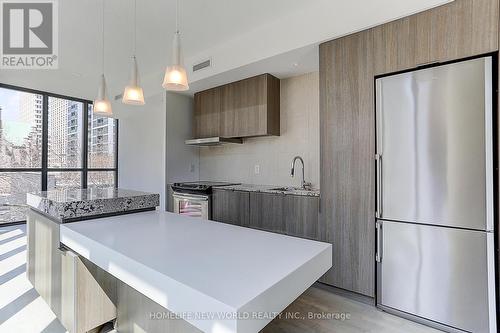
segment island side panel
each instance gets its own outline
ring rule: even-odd
[[[71,257],[70,253],[59,250],[60,244],[60,223],[30,209],[27,214],[28,236],[27,271],[28,278],[42,298],[49,306],[56,316],[70,333],[83,333],[115,318],[116,312],[114,303],[99,286],[100,285],[82,262],[77,256]]]
[[[158,304],[131,287],[116,278],[117,284],[118,297],[117,310],[117,330],[121,333],[136,333],[139,326],[144,332],[153,333],[161,333],[165,332],[172,333],[200,333],[204,332],[182,319],[174,319],[173,313]]]
[[[60,317],[61,313],[61,256],[58,249],[60,243],[59,230],[59,224],[42,215],[37,213],[30,209],[27,214],[28,236],[27,271],[29,280],[33,285],[35,289],[50,307],[57,317]]]
[[[158,304],[125,283],[116,278],[93,263],[82,257],[78,256],[93,277],[98,282],[100,286],[117,307],[117,328],[120,333],[132,333],[136,332],[138,327],[149,333],[161,333],[165,332],[180,333],[200,333],[201,331],[186,321],[181,319],[169,319],[174,317],[173,313]]]

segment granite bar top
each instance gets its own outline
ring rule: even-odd
[[[103,216],[124,214],[138,211],[151,210],[159,206],[159,194],[123,189],[119,189],[112,187],[91,187],[87,189],[66,189],[36,192],[27,194],[27,205],[31,208],[61,222],[70,222]]]
[[[320,197],[320,190],[316,189],[309,190],[305,190],[300,188],[292,187],[286,187],[275,185],[263,185],[245,184],[236,185],[215,187],[215,189],[232,190],[236,191],[255,192],[270,193],[275,194],[292,195],[307,196]],[[285,188],[288,190],[281,190],[281,188]]]

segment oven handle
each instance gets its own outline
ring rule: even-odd
[[[185,201],[186,200],[195,201],[199,201],[201,202],[210,200],[208,196],[197,195],[191,194],[186,194],[174,192],[172,195],[175,199],[181,200]]]

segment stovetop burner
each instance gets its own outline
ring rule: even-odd
[[[171,188],[176,192],[186,193],[203,194],[210,194],[212,191],[212,187],[217,186],[224,186],[239,185],[240,183],[221,182],[207,181],[199,181],[195,182],[174,183]]]

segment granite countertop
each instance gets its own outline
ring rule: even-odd
[[[281,186],[275,185],[266,185],[245,184],[214,187],[216,189],[231,190],[238,191],[255,192],[270,193],[288,195],[311,196],[316,197],[320,197],[320,190],[314,189],[309,191],[294,187]],[[284,188],[289,188],[285,191],[281,190],[276,190],[276,188]]]
[[[105,215],[116,215],[151,209],[155,209],[159,204],[159,194],[109,187],[91,187],[87,189],[67,189],[35,192],[27,194],[27,205],[31,208],[55,219],[61,222],[69,222],[97,217]]]

